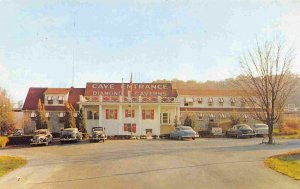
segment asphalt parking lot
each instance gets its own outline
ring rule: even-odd
[[[198,139],[194,141],[156,140],[114,140],[103,143],[92,143],[84,142],[75,144],[55,145],[36,147],[12,148],[0,150],[0,155],[13,155],[25,157],[29,161],[26,166],[0,178],[0,188],[244,188],[262,188],[299,189],[300,181],[296,181],[290,178],[265,167],[263,161],[266,157],[300,148],[300,140],[281,140],[279,145],[270,145],[259,144],[262,138],[244,139],[220,138],[218,139]]]

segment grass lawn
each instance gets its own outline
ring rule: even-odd
[[[26,160],[20,157],[3,156],[0,156],[0,177],[20,167],[24,166],[27,162]]]
[[[265,165],[272,169],[276,171],[284,174],[293,178],[297,180],[300,180],[300,150],[296,150],[298,151],[291,152],[270,157],[265,160]]]

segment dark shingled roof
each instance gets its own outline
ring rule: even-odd
[[[29,88],[29,90],[26,97],[23,107],[23,110],[37,110],[38,104],[38,100],[41,99],[43,103],[43,96],[44,92],[48,89],[46,88]]]
[[[39,99],[41,99],[43,103],[44,98],[44,94],[48,88],[30,88],[27,94],[27,95],[23,108],[23,110],[37,110],[38,102]],[[78,112],[79,108],[79,107],[77,103],[79,101],[80,97],[80,95],[84,95],[85,89],[86,88],[75,88],[71,87],[69,92],[69,96],[68,101]],[[65,107],[63,106],[45,106],[46,110],[51,111],[65,111]],[[54,88],[50,88],[52,92]],[[61,91],[59,88],[58,91]]]

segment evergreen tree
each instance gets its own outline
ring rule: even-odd
[[[84,117],[84,113],[82,108],[80,108],[80,112],[78,114],[76,118],[76,127],[77,127],[79,131],[81,131],[85,133],[86,131],[86,123]]]
[[[188,126],[192,127],[192,118],[191,120],[190,115],[189,117],[188,115],[184,121],[184,126]]]
[[[42,129],[44,129],[44,118],[43,120],[44,116],[42,115],[43,113],[43,106],[41,100],[42,99],[39,99],[38,104],[38,109],[36,113],[36,120],[35,118],[36,128],[37,130]]]
[[[64,128],[76,128],[75,120],[74,116],[75,110],[72,105],[67,102],[65,104],[66,110],[65,115],[65,119]]]

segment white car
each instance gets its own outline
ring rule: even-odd
[[[77,142],[81,140],[82,140],[82,136],[81,132],[79,132],[78,128],[65,128],[67,129],[63,129],[61,133],[60,140],[61,143],[68,142],[68,141]]]
[[[253,128],[255,135],[256,136],[260,136],[267,135],[269,133],[269,129],[268,125],[264,124],[255,124],[253,127]]]
[[[40,130],[36,130],[32,139],[30,139],[30,144],[31,146],[38,145],[42,145],[42,144],[47,146],[48,144],[52,142],[53,138],[52,134],[50,133],[48,129],[38,129]]]
[[[178,126],[176,129],[176,130],[171,133],[170,134],[170,138],[173,139],[177,139],[181,140],[190,138],[191,139],[195,140],[195,138],[199,138],[199,135],[189,126]]]

